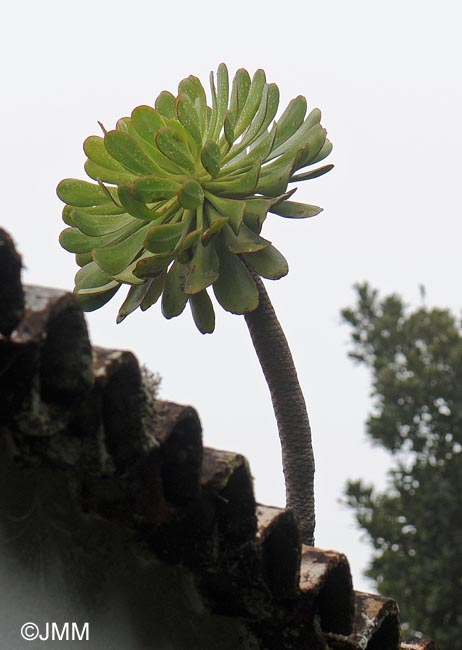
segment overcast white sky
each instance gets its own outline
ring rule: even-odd
[[[61,177],[84,178],[82,140],[98,131],[97,119],[109,127],[139,104],[151,104],[162,89],[175,90],[179,79],[194,73],[206,83],[209,71],[224,60],[233,75],[237,67],[264,68],[269,80],[279,84],[282,109],[294,95],[305,94],[311,107],[319,106],[335,149],[328,160],[336,165],[334,172],[300,187],[297,199],[324,206],[324,212],[314,219],[297,222],[276,218],[267,220],[264,233],[288,256],[290,275],[267,287],[290,343],[308,403],[317,462],[317,546],[344,551],[350,559],[356,588],[372,589],[361,575],[371,552],[360,540],[351,513],[337,503],[347,478],[362,477],[382,484],[388,458],[366,442],[363,424],[370,406],[368,376],[346,359],[348,330],[340,324],[339,310],[353,301],[352,284],[366,279],[383,292],[399,291],[412,305],[419,301],[419,284],[426,285],[428,302],[460,310],[461,183],[462,115],[460,15],[457,2],[339,0],[282,2],[238,0],[225,3],[203,0],[163,3],[145,0],[3,1],[0,52],[2,64],[2,153],[1,157],[2,205],[0,224],[12,233],[24,258],[26,282],[73,289],[74,258],[60,248],[57,239],[62,226],[55,188]],[[119,301],[88,317],[93,344],[134,350],[140,360],[163,376],[162,398],[195,405],[203,423],[205,445],[242,452],[250,460],[259,501],[283,506],[284,496],[278,440],[268,392],[242,318],[220,312],[214,336],[200,336],[188,312],[173,321],[165,321],[157,307],[114,325]]]

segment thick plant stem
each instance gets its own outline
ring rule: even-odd
[[[301,532],[302,540],[305,544],[314,545],[315,512],[314,503],[314,459],[311,440],[311,431],[304,397],[301,390],[292,356],[285,336],[265,288],[259,276],[251,272],[259,292],[259,306],[255,310],[245,314],[246,322],[266,380],[270,390],[272,402],[278,427],[282,451],[282,459],[285,481],[287,506],[293,510]]]

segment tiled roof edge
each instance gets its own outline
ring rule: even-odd
[[[9,236],[0,230],[0,299],[4,298],[0,320],[0,434],[8,437],[22,464],[39,464],[73,473],[81,483],[81,508],[134,528],[149,550],[165,562],[184,565],[192,569],[213,612],[244,618],[266,650],[338,649],[433,650],[432,641],[399,645],[399,612],[394,600],[353,591],[348,561],[342,553],[302,546],[292,512],[256,504],[249,465],[243,455],[203,447],[200,420],[194,408],[156,399],[146,386],[146,382],[136,357],[130,352],[91,347],[83,314],[73,295],[59,290],[30,286],[22,288],[20,281],[20,259]]]

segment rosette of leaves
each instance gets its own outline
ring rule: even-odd
[[[75,292],[85,311],[97,309],[111,299],[123,284],[130,287],[118,315],[118,323],[138,307],[145,311],[160,299],[165,318],[177,317],[189,302],[194,320],[202,333],[214,331],[215,316],[209,289],[224,309],[239,315],[257,309],[260,295],[253,275],[276,280],[289,272],[285,258],[269,240],[261,236],[262,226],[268,214],[291,218],[312,217],[322,208],[292,201],[292,184],[319,176],[331,169],[332,165],[305,170],[327,157],[332,147],[320,122],[320,112],[317,108],[307,114],[307,103],[303,96],[295,97],[276,121],[280,91],[275,83],[267,83],[264,70],[257,70],[251,79],[246,70],[240,68],[230,84],[226,65],[220,64],[216,75],[210,74],[211,107],[199,79],[191,75],[179,83],[177,96],[163,90],[152,107],[145,105],[136,107],[129,117],[119,119],[114,130],[103,130],[103,136],[90,136],[84,143],[86,173],[93,181],[65,179],[57,187],[58,196],[64,202],[63,219],[68,226],[60,235],[61,246],[75,255],[80,269],[75,276]]]

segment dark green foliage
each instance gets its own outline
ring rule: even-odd
[[[367,533],[376,549],[366,575],[376,580],[379,593],[398,599],[403,621],[410,632],[423,632],[437,640],[443,650],[462,650],[462,330],[460,321],[447,310],[421,307],[413,311],[406,307],[399,296],[393,295],[381,299],[376,291],[364,284],[357,287],[357,303],[354,309],[343,309],[342,316],[352,328],[352,350],[349,355],[371,371],[374,408],[367,421],[367,431],[375,443],[391,451],[396,462],[389,474],[389,490],[381,493],[359,481],[349,481],[346,491],[347,503],[354,509],[358,523]]]

